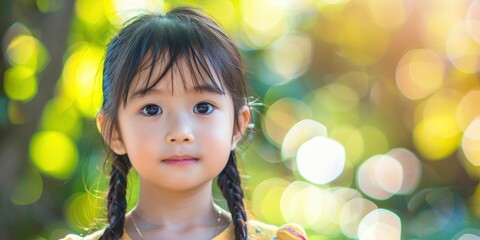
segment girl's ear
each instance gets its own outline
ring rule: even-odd
[[[118,132],[114,127],[110,136],[105,136],[109,134],[102,130],[102,127],[106,125],[104,125],[104,121],[107,121],[104,116],[101,112],[97,114],[96,120],[97,128],[102,135],[102,136],[104,140],[114,152],[118,155],[122,155],[126,154],[126,149],[123,143]]]
[[[248,107],[249,106],[244,106],[239,110],[238,115],[238,127],[234,125],[234,132],[232,140],[231,149],[232,150],[236,149],[237,144],[242,138],[250,121],[250,111]]]

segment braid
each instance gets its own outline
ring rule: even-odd
[[[107,215],[108,225],[99,240],[117,240],[121,238],[123,234],[123,230],[125,221],[125,216],[127,208],[126,194],[127,184],[127,176],[131,166],[130,162],[127,155],[121,156],[113,153],[113,157],[111,175],[110,177],[109,190],[107,198]]]
[[[222,192],[224,197],[227,201],[228,207],[230,212],[232,216],[233,222],[235,226],[235,240],[243,240],[248,239],[246,220],[247,222],[247,219],[243,201],[243,191],[241,187],[241,182],[239,174],[237,169],[235,153],[232,149],[227,164],[218,176],[217,183]]]

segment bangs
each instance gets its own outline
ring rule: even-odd
[[[205,58],[205,53],[200,50],[195,50],[194,46],[188,46],[188,48],[168,49],[157,48],[156,46],[152,46],[149,51],[144,54],[142,63],[135,72],[133,79],[141,72],[147,72],[146,78],[138,81],[130,78],[130,85],[135,84],[125,89],[123,97],[124,106],[126,105],[130,91],[134,89],[141,95],[145,95],[160,82],[163,80],[171,81],[171,92],[174,93],[174,81],[181,81],[185,91],[187,88],[187,81],[191,82],[194,88],[200,91],[206,87],[220,94],[225,94],[226,92],[218,73],[214,71],[208,59]],[[179,78],[174,78],[174,72],[178,73]],[[192,76],[187,80],[185,75]],[[173,46],[168,43],[167,46]],[[172,50],[178,50],[171,53]]]

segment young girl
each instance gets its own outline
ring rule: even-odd
[[[306,235],[301,227],[291,224],[279,228],[248,219],[243,201],[243,193],[236,164],[235,150],[245,131],[250,120],[250,114],[246,99],[247,94],[242,62],[238,51],[226,34],[214,21],[195,9],[185,7],[175,9],[165,14],[152,14],[139,17],[127,24],[108,45],[103,72],[103,106],[97,118],[97,125],[104,139],[111,149],[112,163],[108,196],[107,216],[108,224],[104,229],[85,237],[85,239],[237,239],[306,239]],[[140,194],[137,206],[127,214],[126,190],[128,173],[132,167],[138,172],[140,183]],[[212,193],[212,182],[215,177],[228,205],[228,212],[222,209],[214,203]],[[75,235],[69,235],[64,239],[83,239]]]

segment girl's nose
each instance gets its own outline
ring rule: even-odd
[[[169,134],[169,136],[167,138],[167,142],[170,143],[188,143],[193,142],[193,136],[189,134]]]
[[[168,132],[166,136],[166,142],[169,143],[192,143],[194,140],[193,132],[192,132],[190,127],[187,121],[179,119],[174,119],[172,124],[171,124]]]

